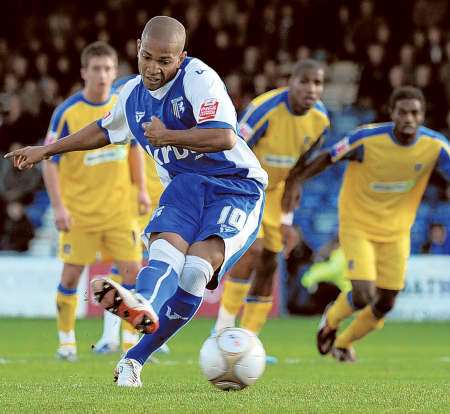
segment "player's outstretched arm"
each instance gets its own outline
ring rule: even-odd
[[[37,163],[51,156],[68,152],[95,149],[108,145],[108,142],[101,128],[95,122],[88,125],[75,133],[48,145],[27,147],[16,150],[6,154],[3,158],[13,158],[14,166],[21,170],[33,167]]]
[[[218,152],[232,149],[236,142],[236,135],[232,129],[218,128],[193,128],[186,130],[173,130],[167,129],[163,123],[157,117],[152,117],[152,121],[148,123],[143,124],[145,131],[144,135],[148,138],[151,144],[156,147],[161,147],[169,145],[194,151],[206,153],[211,152]]]
[[[331,154],[327,151],[324,151],[305,165],[301,165],[302,169],[295,167],[291,170],[286,181],[284,193],[282,201],[282,210],[286,213],[292,212],[298,206],[300,198],[300,186],[308,179],[318,174],[327,168],[332,162]]]

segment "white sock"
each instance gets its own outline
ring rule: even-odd
[[[215,326],[215,331],[218,332],[223,329],[233,327],[235,327],[236,316],[235,315],[228,312],[223,305],[221,305],[218,314]]]
[[[121,319],[117,316],[108,311],[104,311],[103,328],[103,333],[100,341],[103,341],[107,343],[118,344],[120,343],[120,335]]]

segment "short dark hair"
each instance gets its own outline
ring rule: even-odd
[[[425,98],[421,90],[415,87],[411,86],[403,86],[395,89],[392,93],[389,100],[389,106],[391,110],[393,110],[398,100],[412,99],[420,101],[423,111],[425,111],[426,105]]]
[[[97,41],[86,46],[83,50],[81,54],[81,65],[84,69],[89,65],[89,60],[93,57],[107,56],[112,58],[117,66],[118,62],[118,56],[116,50],[111,46],[107,43],[102,41]]]
[[[292,70],[291,75],[293,78],[300,76],[302,72],[309,69],[322,70],[324,70],[324,65],[320,62],[316,60],[307,58],[309,59],[304,59],[297,61]]]

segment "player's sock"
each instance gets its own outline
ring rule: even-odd
[[[185,255],[165,240],[159,239],[152,243],[149,249],[149,258],[148,265],[142,268],[137,276],[136,285],[136,292],[140,294],[149,301],[156,313],[158,313],[161,307],[175,292],[178,286],[178,279],[185,263]]]
[[[118,345],[120,342],[120,333],[121,319],[117,316],[112,313],[105,310],[103,316],[103,332],[101,337],[96,346],[97,348],[97,345],[102,346],[106,344],[111,345]],[[109,278],[118,283],[122,283],[122,277],[119,272],[116,266],[112,266],[110,273],[108,276]]]
[[[60,345],[70,345],[75,346],[75,334],[74,332],[75,328],[76,312],[78,300],[77,289],[68,289],[59,284],[57,290],[56,302],[57,306],[57,326],[59,334]]]
[[[223,290],[221,302],[215,327],[216,332],[228,327],[234,327],[236,317],[241,307],[250,287],[250,282],[246,280],[229,278],[224,283],[224,290]]]
[[[346,293],[341,292],[338,297],[334,303],[329,309],[326,316],[327,320],[327,325],[332,329],[337,329],[341,321],[351,315],[354,311],[352,304],[351,291]]]
[[[374,314],[370,305],[366,305],[357,316],[347,328],[336,338],[335,345],[336,348],[349,348],[353,342],[365,336],[370,332],[376,329],[381,329],[384,325],[384,319],[378,319]]]
[[[248,296],[244,305],[243,313],[240,324],[242,328],[249,330],[257,335],[259,333],[266,322],[270,311],[272,307],[272,296]]]
[[[200,257],[194,256],[186,256],[186,261],[182,272],[180,276],[179,286],[174,295],[165,302],[161,308],[159,314],[159,328],[154,334],[144,335],[136,346],[135,346],[128,351],[125,358],[129,358],[134,359],[143,365],[153,352],[155,351],[186,324],[194,315],[200,306],[207,283],[211,280],[214,272],[210,263]]]

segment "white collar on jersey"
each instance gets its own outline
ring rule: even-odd
[[[163,86],[156,90],[148,90],[152,97],[156,99],[161,100],[167,93],[173,84],[180,74],[182,70],[178,70],[178,71],[174,78],[169,82],[163,85]]]

